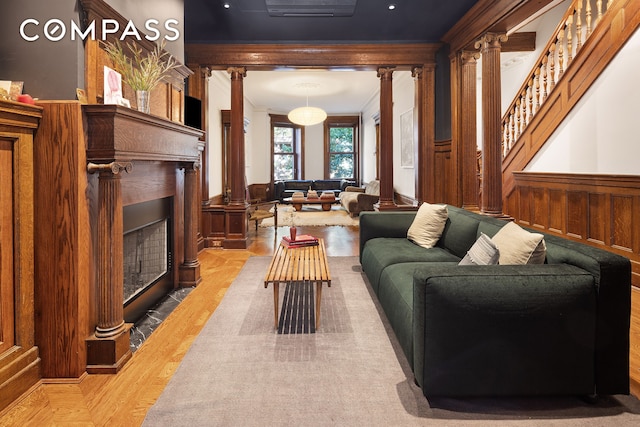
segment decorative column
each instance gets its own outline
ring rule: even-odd
[[[377,70],[380,81],[380,158],[380,195],[379,202],[377,206],[377,210],[390,210],[396,207],[394,200],[393,169],[393,102],[392,81],[393,67],[381,67]]]
[[[481,49],[482,61],[482,100],[483,134],[482,156],[483,160],[482,171],[482,182],[483,186],[481,212],[488,215],[499,217],[503,216],[502,207],[502,177],[501,92],[500,60],[501,44],[507,41],[506,34],[488,33],[475,43],[475,47]]]
[[[204,132],[199,139],[203,143],[200,161],[201,166],[198,171],[198,181],[200,189],[201,205],[204,208],[210,205],[209,188],[209,168],[208,155],[209,151],[208,142],[209,131],[208,116],[208,80],[211,76],[211,68],[190,64],[189,68],[194,70],[194,74],[189,77],[187,87],[189,96],[195,97],[201,101],[201,128]],[[198,230],[197,234],[198,250],[202,250],[205,246],[203,232],[204,226],[201,213],[199,210],[198,215]]]
[[[123,305],[124,301],[123,242],[123,208],[121,186],[121,175],[122,171],[131,172],[132,164],[128,162],[114,162],[107,164],[98,164],[89,163],[87,167],[89,173],[99,173],[98,184],[97,254],[96,260],[97,276],[97,323],[94,336],[87,339],[87,373],[115,373],[132,355],[129,346],[129,333],[130,325],[125,324]]]
[[[200,166],[200,162],[195,162],[185,166],[184,203],[184,261],[179,270],[179,276],[180,286],[185,287],[195,286],[201,282],[200,265],[198,258],[198,242],[197,238],[198,230],[198,215],[200,210],[200,206],[198,194],[198,173]]]
[[[232,67],[227,70],[231,76],[231,124],[230,135],[231,143],[229,161],[229,165],[231,173],[231,191],[229,204],[225,208],[225,239],[223,243],[224,248],[233,249],[247,249],[247,211],[248,205],[246,199],[244,133],[244,117],[243,106],[244,102],[243,87],[243,79],[246,75],[246,67]]]
[[[479,211],[479,185],[477,171],[477,127],[476,122],[477,118],[476,97],[477,61],[480,57],[479,52],[463,51],[460,56],[461,60],[461,92],[460,99],[461,105],[460,110],[460,138],[462,189],[462,207],[468,210]]]
[[[415,191],[415,197],[418,203],[426,201],[435,202],[435,187],[436,177],[434,176],[435,152],[435,66],[431,64],[426,64],[421,67],[415,67],[412,71],[415,85],[414,108],[414,123]]]

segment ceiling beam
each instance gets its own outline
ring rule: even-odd
[[[426,44],[325,44],[319,45],[291,44],[185,44],[186,63],[196,64],[214,69],[224,69],[229,66],[243,66],[253,70],[270,70],[286,68],[310,68],[376,70],[382,66],[392,66],[398,69],[408,69],[426,64],[435,64],[435,55],[442,44],[436,43]]]
[[[479,0],[443,37],[443,41],[449,44],[451,52],[457,52],[473,46],[474,42],[487,32],[508,33],[519,25],[525,20],[556,0]]]
[[[536,32],[522,32],[520,33],[514,33],[509,35],[507,41],[501,44],[501,53],[510,52],[531,52],[535,51]]]

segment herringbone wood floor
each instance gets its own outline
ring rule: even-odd
[[[271,255],[284,233],[288,233],[288,228],[282,227],[276,230],[262,227],[257,232],[252,228],[249,233],[252,242],[247,250],[206,249],[199,256],[203,280],[135,353],[133,357],[117,375],[87,375],[78,384],[40,384],[28,395],[0,414],[0,426],[140,426],[147,411],[154,403],[175,371],[192,342],[220,302],[225,292],[249,257]],[[328,256],[353,256],[358,254],[358,229],[353,227],[299,227],[298,233],[325,238]]]

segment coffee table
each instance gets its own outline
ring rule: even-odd
[[[315,319],[315,328],[318,329],[320,324],[320,309],[322,286],[325,282],[330,287],[332,282],[325,250],[324,240],[320,238],[318,246],[311,246],[291,248],[282,243],[278,247],[272,259],[264,279],[264,287],[267,288],[269,283],[273,284],[274,300],[274,320],[275,328],[278,328],[279,287],[281,283],[289,284],[304,283],[316,284]]]
[[[303,200],[296,199],[295,201],[291,198],[285,198],[282,202],[290,204],[294,207],[295,211],[301,211],[303,204],[318,204],[322,205],[322,210],[327,211],[331,210],[331,205],[337,202],[339,200],[335,198],[314,198],[310,199],[306,198]]]

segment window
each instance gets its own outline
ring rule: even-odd
[[[359,137],[359,116],[351,116],[339,117],[328,117],[325,123],[325,179],[351,179],[358,180],[359,176],[359,163],[358,159]]]
[[[303,164],[302,155],[302,149],[304,133],[302,128],[292,123],[284,116],[271,115],[272,143],[272,175],[273,181],[297,179],[301,179],[302,175],[301,165]]]

